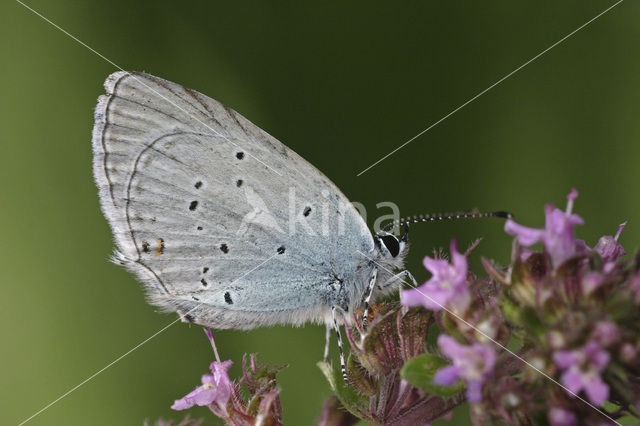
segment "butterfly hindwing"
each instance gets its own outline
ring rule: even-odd
[[[118,259],[141,278],[146,285],[152,303],[182,314],[186,320],[219,328],[244,328],[284,322],[297,323],[321,319],[332,296],[336,263],[353,263],[360,256],[357,252],[371,250],[372,240],[364,222],[337,187],[320,172],[295,153],[234,111],[197,92],[147,74],[119,72],[110,76],[105,83],[107,94],[99,98],[93,135],[94,171],[104,212],[112,228],[119,251]],[[339,223],[348,238],[343,238],[334,228]]]

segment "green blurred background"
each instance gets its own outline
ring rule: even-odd
[[[360,177],[357,173],[614,3],[605,0],[547,1],[341,2],[221,2],[30,0],[26,3],[123,68],[146,71],[200,91],[232,107],[316,165],[352,199],[366,204],[371,226],[378,201],[395,201],[404,215],[471,208],[512,210],[523,224],[541,226],[545,202],[563,206],[570,187],[581,190],[575,209],[587,221],[578,234],[592,246],[601,234],[612,234],[623,220],[631,221],[620,241],[632,251],[639,245],[640,135],[640,3],[628,0]],[[0,180],[0,336],[0,424],[17,424],[172,321],[175,316],[157,314],[146,302],[134,277],[107,260],[113,248],[110,232],[100,210],[91,171],[92,112],[106,76],[117,69],[13,0],[0,5],[2,69]],[[177,323],[33,419],[29,424],[142,424],[144,419],[183,418],[168,408],[174,400],[193,388],[213,357],[201,328]],[[237,376],[242,353],[257,352],[262,362],[291,364],[279,377],[286,425],[312,424],[329,389],[315,364],[322,355],[324,329],[318,326],[215,332],[221,356],[237,361],[231,373]],[[477,236],[485,237],[472,262],[478,270],[479,253],[506,263],[511,243],[497,220],[420,225],[412,228],[413,246],[407,264],[420,281],[428,277],[420,259],[456,236],[464,247]],[[203,408],[192,410],[193,416],[208,416]],[[467,422],[461,412],[455,424]]]

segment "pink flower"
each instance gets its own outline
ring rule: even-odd
[[[557,367],[564,371],[559,381],[572,393],[576,394],[584,390],[589,400],[595,405],[600,406],[606,401],[609,396],[609,387],[603,380],[600,375],[607,365],[609,361],[610,357],[609,353],[603,349],[597,341],[593,340],[577,350],[560,350],[553,353],[553,360]]]
[[[542,241],[546,250],[551,258],[552,263],[555,269],[570,258],[578,254],[583,253],[589,249],[583,241],[575,239],[573,229],[577,225],[581,225],[585,222],[579,216],[571,213],[573,206],[573,202],[577,196],[577,192],[574,188],[568,196],[567,208],[564,212],[556,208],[549,204],[545,208],[545,229],[539,229],[531,228],[515,223],[512,219],[508,219],[505,224],[505,232],[516,237],[522,246],[530,246]]]
[[[202,384],[184,397],[175,401],[171,408],[175,410],[182,410],[190,408],[195,405],[202,406],[206,406],[215,403],[222,407],[225,407],[231,394],[232,386],[227,373],[228,368],[232,365],[232,361],[228,360],[223,362],[212,362],[210,368],[214,375],[206,374],[202,376]]]
[[[457,251],[457,245],[454,239],[450,246],[452,260],[451,264],[445,260],[426,257],[423,262],[427,270],[432,273],[432,278],[418,288],[401,292],[401,304],[408,306],[423,306],[430,310],[438,311],[445,307],[454,309],[460,312],[465,312],[471,300],[466,281],[468,268],[467,258]]]
[[[474,343],[471,345],[464,345],[459,343],[453,338],[447,335],[441,334],[438,339],[438,345],[444,355],[453,360],[453,365],[442,368],[436,372],[433,379],[433,383],[439,385],[453,385],[459,379],[465,382],[467,389],[466,394],[469,402],[476,403],[482,401],[482,386],[487,377],[491,375],[496,362],[496,355],[494,350],[489,344]]]
[[[206,374],[201,377],[202,384],[184,397],[175,401],[171,408],[175,410],[182,410],[187,409],[195,405],[202,406],[207,406],[214,403],[223,409],[225,408],[233,390],[233,385],[227,373],[232,364],[231,360],[220,362],[211,331],[207,329],[205,331],[213,347],[217,360],[210,364],[210,369],[213,374]]]

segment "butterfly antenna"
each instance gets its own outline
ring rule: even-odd
[[[467,212],[447,213],[423,214],[401,218],[393,221],[389,223],[382,228],[382,231],[387,232],[396,225],[398,226],[407,225],[418,223],[449,220],[464,219],[473,219],[489,217],[496,217],[510,219],[514,217],[512,213],[504,211],[486,212],[485,213],[474,211],[465,211]]]

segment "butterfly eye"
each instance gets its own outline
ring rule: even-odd
[[[396,257],[399,254],[400,250],[400,245],[398,240],[395,236],[391,235],[384,235],[379,238],[383,241],[382,242],[386,248],[392,256],[392,257]]]

